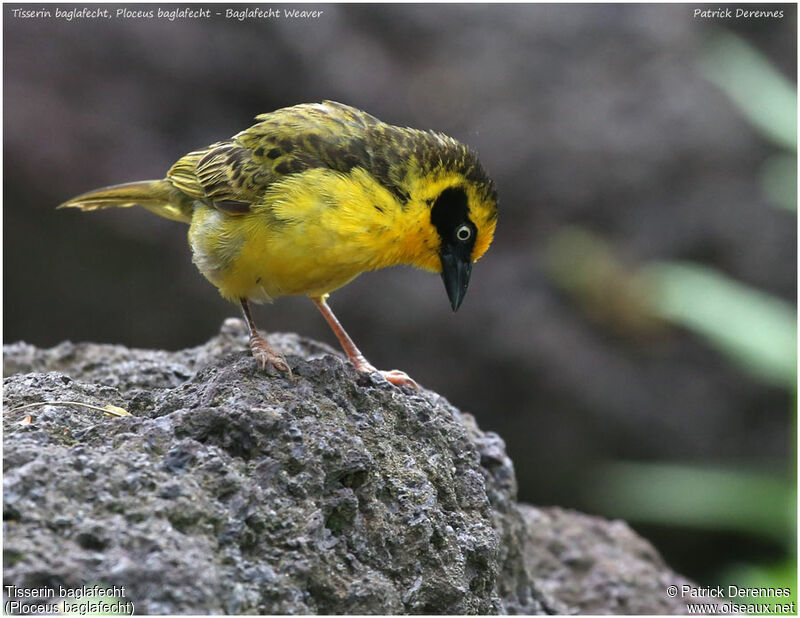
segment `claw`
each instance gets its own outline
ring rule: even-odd
[[[421,390],[418,384],[404,372],[399,370],[391,370],[389,371],[379,371],[389,382],[397,386],[409,386],[417,390]]]
[[[404,372],[398,370],[384,371],[379,371],[368,362],[341,325],[325,301],[326,296],[311,299],[320,311],[339,341],[348,358],[357,371],[364,373],[379,373],[392,384],[399,386],[409,386],[419,391],[420,389],[416,382]]]
[[[265,339],[259,335],[250,337],[250,346],[253,356],[260,365],[262,370],[266,369],[268,363],[280,371],[288,373],[291,378],[292,374],[291,369],[283,356],[274,352]]]
[[[388,371],[379,370],[369,363],[364,361],[355,366],[356,370],[362,373],[370,374],[377,373],[381,375],[389,382],[397,386],[409,386],[417,390],[421,390],[418,384],[404,372],[396,369]]]
[[[292,371],[284,357],[278,354],[272,350],[267,341],[257,330],[250,313],[248,302],[245,298],[240,298],[240,302],[250,333],[249,344],[253,355],[256,360],[261,366],[262,370],[266,369],[268,363],[280,371],[288,373],[290,378],[292,377]]]

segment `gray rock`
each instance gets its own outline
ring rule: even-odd
[[[481,431],[473,419],[433,392],[398,389],[377,376],[361,376],[326,346],[290,335],[272,335],[269,340],[287,357],[294,375],[259,370],[246,350],[246,333],[240,320],[227,320],[219,335],[201,347],[175,352],[132,350],[120,346],[64,343],[46,351],[21,343],[4,347],[4,469],[5,583],[21,587],[123,586],[138,613],[352,613],[494,614],[680,610],[665,599],[664,584],[676,579],[652,549],[621,524],[517,505],[515,472],[499,436]],[[95,410],[59,404],[12,412],[18,406],[43,401],[68,401],[125,407],[133,416],[110,418]],[[624,574],[624,595],[604,596],[604,584]],[[594,576],[586,577],[585,561],[592,563]]]
[[[668,587],[697,586],[691,582],[670,570],[652,545],[634,533],[626,523],[620,520],[612,521],[555,507],[537,508],[527,505],[518,505],[527,527],[529,550],[525,552],[524,558],[529,574],[543,593],[551,595],[572,613],[591,614],[685,614],[687,601],[715,604],[715,600],[708,598],[681,599],[680,593],[674,598],[667,594]]]

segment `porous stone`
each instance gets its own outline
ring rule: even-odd
[[[135,350],[109,345],[64,343],[46,351],[21,343],[4,347],[4,469],[5,583],[28,588],[94,585],[122,586],[138,613],[230,613],[469,614],[598,612],[619,609],[656,612],[678,610],[664,603],[662,583],[672,576],[651,548],[632,534],[602,537],[602,547],[615,560],[599,561],[597,528],[618,529],[621,524],[584,520],[559,511],[541,511],[517,505],[514,470],[500,436],[480,430],[473,419],[433,392],[396,388],[378,376],[360,375],[326,346],[291,335],[272,336],[269,341],[287,357],[293,375],[259,369],[246,350],[246,330],[239,320],[227,320],[218,336],[198,348],[174,352]],[[601,582],[625,572],[627,591],[644,595],[626,607],[617,597],[604,600]],[[100,412],[57,401],[124,407],[132,416],[108,417]],[[577,553],[594,561],[597,578],[585,578]],[[619,566],[642,563],[642,547],[648,547],[649,570]],[[15,411],[18,406],[46,401],[51,405]],[[553,538],[561,538],[567,550],[553,552]]]

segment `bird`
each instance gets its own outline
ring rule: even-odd
[[[291,374],[287,361],[269,345],[252,318],[250,303],[266,303],[285,295],[307,295],[321,312],[357,372],[382,374],[393,385],[420,388],[403,370],[379,371],[369,363],[339,322],[326,299],[361,273],[397,265],[407,265],[440,274],[453,311],[457,311],[464,299],[474,263],[485,254],[492,241],[497,223],[497,190],[472,148],[439,132],[394,126],[354,107],[328,100],[287,107],[256,116],[254,125],[228,139],[188,153],[171,166],[164,179],[132,182],[91,190],[57,206],[89,211],[138,205],[162,217],[189,224],[188,238],[194,264],[225,298],[240,305],[249,330],[249,348],[264,370],[268,364]]]

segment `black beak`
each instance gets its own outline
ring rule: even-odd
[[[442,278],[454,312],[458,310],[466,294],[470,277],[472,265],[468,257],[464,257],[458,256],[448,250],[444,250],[440,255],[442,266]]]

